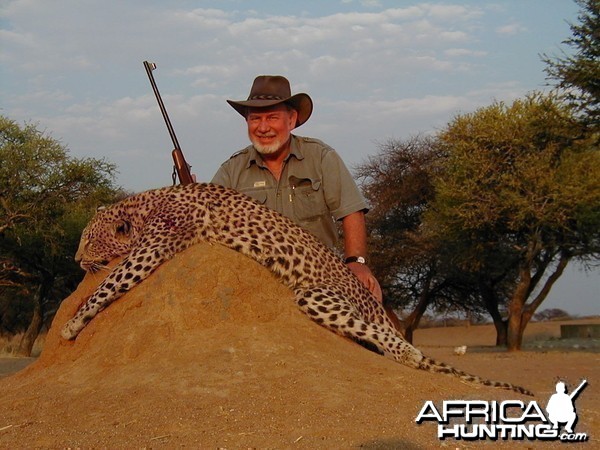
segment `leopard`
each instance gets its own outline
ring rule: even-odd
[[[337,253],[293,221],[238,191],[211,183],[193,183],[148,190],[128,197],[108,207],[99,209],[83,231],[75,259],[85,271],[94,273],[106,269],[108,274],[89,298],[83,302],[74,315],[60,330],[64,340],[73,340],[97,314],[145,279],[158,267],[192,245],[202,242],[221,245],[251,258],[274,274],[276,278],[293,292],[296,306],[313,321],[336,334],[353,340],[403,365],[416,369],[453,376],[466,383],[510,390],[527,395],[533,395],[531,391],[510,383],[489,380],[462,371],[425,355],[408,341],[387,315],[383,306],[353,273]],[[111,269],[107,268],[108,261],[123,258]]]

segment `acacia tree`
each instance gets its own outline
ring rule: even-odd
[[[489,263],[496,254],[495,271],[505,286],[512,286],[508,297],[507,346],[510,351],[520,349],[525,327],[571,259],[587,260],[600,257],[600,154],[590,140],[581,138],[584,134],[568,108],[553,96],[536,93],[509,105],[499,102],[470,114],[458,116],[438,136],[447,156],[434,181],[436,196],[425,216],[426,228],[435,235],[450,236],[458,242],[468,243],[468,250],[461,255],[463,266],[476,268]]]
[[[564,54],[560,57],[543,55],[542,59],[546,64],[546,71],[548,78],[557,82],[557,87],[564,92],[569,103],[576,108],[584,122],[597,132],[600,130],[600,0],[575,0],[580,7],[580,12],[578,17],[579,23],[570,25],[573,36],[563,42],[573,50],[573,55]]]
[[[396,309],[401,309],[407,312],[402,322],[403,335],[410,343],[414,331],[428,308],[434,308],[439,311],[458,310],[480,313],[483,305],[478,299],[472,276],[460,270],[451,262],[456,251],[456,242],[423,233],[423,216],[434,196],[433,176],[444,156],[434,136],[417,136],[406,140],[391,140],[379,145],[379,153],[357,167],[355,173],[361,181],[362,190],[372,209],[367,217],[369,230],[370,265],[382,286],[386,303]]]
[[[80,272],[73,261],[73,257],[81,231],[97,203],[113,200],[118,191],[113,184],[114,166],[104,160],[72,158],[61,143],[30,125],[22,126],[0,115],[0,311],[2,315],[0,324],[14,332],[20,331],[24,314],[28,316],[24,335],[18,353],[28,355],[43,324],[44,315],[48,315],[80,276]],[[18,319],[20,323],[14,323],[11,319]],[[16,310],[20,312],[16,315],[12,313]]]
[[[379,146],[380,152],[358,167],[355,172],[361,183],[362,190],[370,204],[371,210],[367,217],[369,230],[370,266],[381,284],[387,305],[397,309],[413,308],[412,313],[404,319],[402,326],[406,339],[411,341],[413,331],[427,308],[433,300],[436,283],[435,276],[436,259],[430,257],[429,243],[419,237],[418,230],[422,215],[433,192],[428,173],[436,156],[432,139],[421,136],[405,141],[388,141]]]
[[[504,304],[506,296],[504,265],[497,263],[500,254],[496,248],[493,255],[484,262],[468,265],[464,262],[471,259],[464,256],[473,250],[468,241],[455,239],[455,236],[428,232],[423,221],[424,214],[430,207],[435,195],[433,182],[436,172],[442,168],[446,155],[436,136],[418,136],[405,140],[391,140],[379,145],[379,153],[357,167],[356,174],[361,181],[362,190],[372,209],[367,217],[369,230],[370,265],[382,286],[386,303],[405,312],[401,327],[407,340],[411,341],[414,332],[427,309],[433,309],[437,312],[461,311],[473,316],[480,316],[488,312],[493,319],[497,330],[497,345],[506,344],[505,327],[499,308]]]

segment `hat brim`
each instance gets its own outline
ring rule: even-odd
[[[252,100],[240,101],[226,100],[239,114],[246,118],[248,108],[265,108],[284,103],[289,105],[295,109],[298,113],[298,115],[295,127],[296,128],[300,126],[306,122],[312,114],[313,106],[312,100],[308,94],[302,93],[294,95],[287,99],[269,100],[256,99]]]

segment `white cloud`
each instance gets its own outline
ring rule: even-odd
[[[526,31],[527,31],[526,27],[525,27],[518,23],[510,23],[505,25],[497,27],[495,30],[497,34],[505,36],[514,36]]]
[[[450,48],[444,51],[444,55],[451,57],[470,57],[468,56],[477,57],[484,57],[488,55],[488,52],[475,50],[464,48]]]
[[[361,0],[361,4],[366,7],[373,8],[382,6],[380,1],[376,0]]]
[[[3,59],[19,54],[23,71],[91,71],[98,62],[123,65],[135,57],[141,59],[151,53],[154,60],[178,61],[179,73],[187,72],[190,77],[200,66],[204,72],[194,83],[214,87],[216,78],[219,83],[241,73],[233,67],[248,63],[250,71],[261,65],[283,65],[284,58],[291,71],[319,58],[332,58],[339,61],[367,56],[373,64],[376,57],[392,58],[406,52],[405,45],[412,51],[430,46],[443,48],[454,42],[467,43],[470,38],[468,30],[458,28],[478,13],[459,7],[427,4],[382,10],[378,12],[359,12],[337,13],[318,17],[296,16],[255,15],[247,12],[231,12],[212,8],[159,10],[155,8],[145,9],[142,15],[134,2],[119,4],[118,12],[109,1],[106,8],[63,8],[70,2],[63,0],[61,8],[50,8],[44,1],[14,1],[12,11],[6,14],[18,26],[13,30],[3,32],[11,34]],[[287,54],[277,62],[277,52]],[[229,64],[230,70],[223,72],[224,62]],[[66,23],[58,30],[54,23]],[[436,65],[444,70],[449,65]],[[269,54],[269,60],[265,62],[264,54]],[[30,14],[25,14],[27,7],[31,8]]]
[[[452,21],[469,21],[481,17],[483,13],[480,7],[473,6],[469,6],[445,4],[428,4],[424,6],[430,16],[438,20],[445,21],[449,20]]]
[[[507,81],[492,83],[485,83],[468,91],[468,97],[479,99],[480,106],[484,106],[492,101],[499,100],[510,102],[526,94],[527,89],[524,89],[521,83],[515,80],[507,80]]]
[[[74,151],[96,155],[102,154],[117,157],[126,183],[142,184],[145,174],[134,175],[132,155],[147,154],[151,160],[159,147],[171,145],[140,62],[147,58],[159,64],[155,76],[180,140],[222,150],[201,164],[206,178],[224,158],[245,144],[243,124],[224,100],[245,98],[256,74],[284,74],[290,79],[294,92],[308,92],[315,101],[314,119],[299,131],[325,139],[350,139],[346,148],[350,156],[366,151],[374,137],[423,131],[444,122],[453,111],[473,108],[494,97],[511,96],[520,89],[494,86],[492,80],[477,95],[470,84],[483,85],[476,77],[487,79],[491,74],[482,72],[490,52],[481,41],[488,7],[458,4],[413,2],[389,9],[373,3],[367,10],[357,1],[344,3],[336,13],[320,14],[318,10],[281,14],[267,13],[254,4],[255,10],[225,10],[226,3],[206,1],[203,8],[188,8],[175,1],[155,2],[130,1],[80,2],[73,0],[14,0],[2,12],[2,61],[11,77],[8,85],[1,87],[7,113],[42,122],[73,144]],[[362,111],[370,116],[357,121]]]

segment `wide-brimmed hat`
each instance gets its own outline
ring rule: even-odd
[[[237,112],[246,118],[247,112],[247,108],[259,108],[268,107],[283,103],[287,104],[294,108],[298,113],[297,121],[295,127],[299,126],[306,122],[312,113],[313,105],[311,98],[306,93],[299,93],[292,96],[289,82],[284,76],[260,75],[254,81],[249,95],[247,101],[240,101],[226,100]]]

